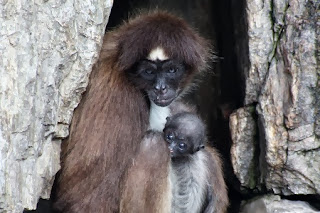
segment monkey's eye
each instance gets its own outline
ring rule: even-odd
[[[175,68],[170,68],[169,70],[168,68],[168,73],[174,73],[178,70]]]
[[[179,143],[179,147],[182,151],[183,150],[187,148],[187,145],[184,143]]]
[[[148,69],[147,68],[144,72],[149,75],[150,75],[154,74],[153,70]]]
[[[167,141],[170,142],[174,139],[174,135],[171,133],[169,133],[166,137]]]

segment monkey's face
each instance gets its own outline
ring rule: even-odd
[[[192,132],[186,132],[186,130],[184,127],[183,123],[181,123],[179,119],[174,117],[173,119],[167,118],[167,122],[163,132],[164,132],[164,138],[167,143],[168,143],[168,147],[170,152],[171,158],[186,157],[194,153],[195,148],[194,146],[196,142],[192,136]]]
[[[187,157],[204,148],[205,134],[205,127],[203,123],[198,116],[192,113],[183,112],[174,115],[171,117],[167,117],[167,122],[163,131],[164,133],[164,139],[167,141],[170,152],[172,158]]]
[[[143,90],[148,95],[149,99],[157,105],[162,107],[167,106],[180,94],[182,85],[185,79],[186,74],[186,70],[184,65],[180,62],[171,59],[162,61],[158,60],[154,61],[146,59],[140,61],[131,69],[129,73],[129,77],[134,84],[139,88]]]
[[[185,137],[185,135],[181,135],[178,131],[175,131],[178,129],[170,128],[166,128],[164,131],[164,137],[167,143],[169,144],[168,147],[170,151],[171,158],[186,157],[193,153],[193,144],[189,142],[190,138],[189,137]]]

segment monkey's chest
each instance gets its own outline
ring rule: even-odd
[[[163,131],[166,122],[166,118],[170,116],[171,114],[169,107],[162,107],[158,106],[152,102],[151,102],[149,122],[149,127],[148,129],[159,131]]]
[[[184,168],[183,171],[176,171],[172,172],[171,178],[172,188],[172,213],[197,213],[201,211],[205,202],[206,188],[206,181],[204,177],[206,176],[205,171],[203,171],[199,168]]]

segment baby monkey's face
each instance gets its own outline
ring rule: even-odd
[[[169,147],[171,158],[186,157],[191,154],[193,153],[193,145],[191,144],[190,143],[188,136],[180,133],[177,127],[172,126],[168,126],[168,127],[164,129],[164,138],[169,145],[168,147]]]
[[[201,120],[195,115],[191,113],[180,113],[171,117],[167,118],[167,122],[164,129],[164,138],[169,145],[168,147],[170,151],[171,158],[176,158],[187,157],[193,154],[203,147],[203,143],[205,139],[205,135],[204,126]]]

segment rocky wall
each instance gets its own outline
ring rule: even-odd
[[[61,139],[68,136],[68,129],[74,109],[80,101],[81,94],[85,91],[92,66],[96,60],[102,43],[102,39],[113,1],[109,0],[77,0],[11,1],[5,0],[0,2],[0,114],[0,212],[21,212],[25,209],[35,209],[39,198],[49,199],[55,174],[60,169],[60,147]]]
[[[236,45],[239,67],[243,76],[243,83],[245,90],[245,97],[243,101],[244,108],[239,109],[230,116],[230,126],[233,143],[231,150],[232,161],[234,170],[240,182],[242,191],[255,189],[261,193],[270,192],[284,196],[295,195],[320,195],[320,137],[319,133],[320,103],[319,34],[320,1],[287,0],[283,1],[266,0],[248,0],[242,1],[245,5],[244,18],[234,21],[238,23],[236,31],[237,38]],[[251,165],[257,165],[254,169]]]

